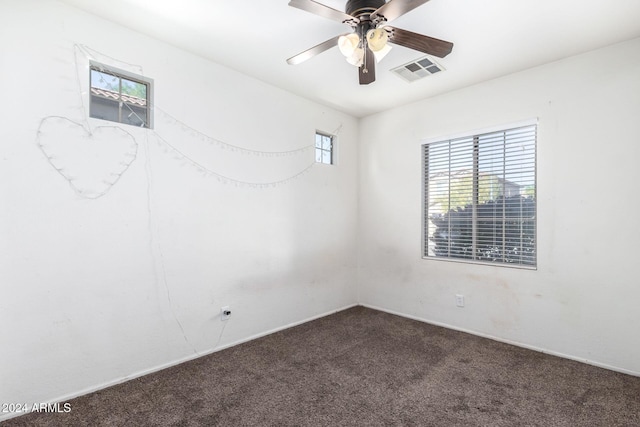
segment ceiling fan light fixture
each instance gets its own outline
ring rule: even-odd
[[[387,47],[388,38],[388,34],[386,30],[382,28],[375,28],[368,31],[366,35],[368,47],[374,52],[378,52],[381,51]]]
[[[290,0],[288,5],[350,26],[353,32],[341,36],[337,35],[288,59],[287,63],[294,65],[302,62],[337,45],[349,64],[359,67],[358,73],[360,85],[367,85],[375,81],[375,64],[383,58],[390,50],[390,43],[396,44],[431,55],[442,58],[448,55],[453,50],[453,43],[387,25],[387,21],[392,21],[430,0],[347,0],[344,12],[325,5],[316,0]]]
[[[338,40],[338,46],[341,53],[347,58],[351,57],[358,48],[360,41],[358,34],[354,33],[344,36],[340,36]]]

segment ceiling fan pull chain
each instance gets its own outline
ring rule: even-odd
[[[367,56],[368,46],[367,42],[366,37],[363,32],[363,35],[361,37],[364,53],[363,64],[363,68],[362,72],[365,74],[369,73],[368,72],[367,65]]]
[[[365,49],[364,55],[364,59],[363,68],[362,72],[365,74],[369,73],[368,72],[367,65],[367,53]]]

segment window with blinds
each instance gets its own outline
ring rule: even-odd
[[[424,178],[424,214],[423,257],[459,260],[527,267],[536,267],[536,145],[537,125],[533,124],[497,131],[423,144]]]

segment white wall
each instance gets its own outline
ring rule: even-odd
[[[51,0],[2,1],[0,17],[0,229],[0,324],[3,328],[0,355],[0,402],[46,402],[86,391],[169,364],[355,304],[357,208],[357,120]],[[156,105],[172,117],[157,111],[153,131],[101,122],[86,118],[88,57],[154,78]],[[295,179],[263,188],[220,179],[213,172],[241,181],[260,183],[287,180],[315,163],[311,148],[286,156],[266,156],[232,150],[202,139],[184,125],[225,142],[253,150],[284,151],[314,144],[314,131],[337,132],[338,165],[315,165]],[[187,159],[178,157],[159,139],[158,134],[202,165],[200,169]],[[232,307],[232,318],[223,324],[218,317],[221,306]],[[112,187],[102,181],[112,182],[128,162],[132,162]],[[94,138],[83,139],[85,126],[94,129]]]
[[[364,304],[609,367],[640,376],[640,345],[636,327],[640,323],[638,266],[640,234],[638,184],[640,180],[640,38],[378,114],[361,120],[361,136],[359,301]],[[538,270],[533,271],[421,259],[421,139],[456,134],[537,117],[539,121],[538,150]],[[466,308],[456,308],[454,296],[457,292],[466,295]]]
[[[379,308],[640,375],[640,343],[635,338],[640,313],[635,306],[640,290],[634,277],[640,231],[636,221],[640,120],[640,40],[635,40],[457,91],[358,121],[133,32],[49,0],[0,1],[0,118],[0,325],[4,326],[0,361],[0,402],[46,402],[78,394],[359,302]],[[514,122],[539,117],[538,173],[538,270],[530,271],[420,259],[421,185],[420,140]],[[155,79],[156,125],[153,131],[124,127],[102,140],[97,126],[113,124],[85,120],[87,57],[140,73]],[[214,172],[240,181],[267,182],[290,178],[314,163],[310,150],[278,158],[228,150],[204,140],[183,125],[223,141],[253,150],[284,151],[312,144],[314,130],[338,131],[338,166],[314,166],[297,178],[262,189],[215,177]],[[159,135],[199,163],[201,168],[170,151]],[[224,324],[217,318],[222,305],[232,306],[232,319]],[[74,149],[93,145],[102,153],[97,159]],[[466,308],[455,308],[455,293],[466,295]],[[83,125],[96,131],[93,139],[82,140]],[[70,184],[86,190],[83,197]]]

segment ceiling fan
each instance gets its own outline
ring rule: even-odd
[[[288,5],[330,19],[344,23],[352,27],[352,32],[339,35],[287,59],[287,63],[293,65],[301,63],[337,45],[349,63],[359,68],[359,84],[364,85],[369,84],[375,81],[375,63],[381,59],[390,49],[387,42],[405,47],[442,58],[452,51],[453,43],[445,41],[387,25],[387,22],[397,18],[425,3],[429,0],[354,0],[347,0],[344,13],[313,0],[291,0]]]

